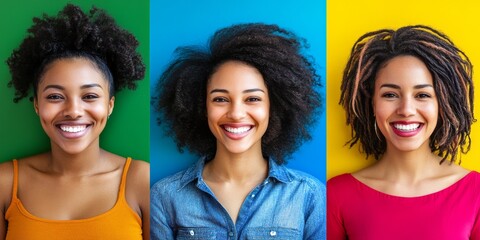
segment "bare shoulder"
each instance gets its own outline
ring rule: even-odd
[[[0,163],[0,189],[11,189],[13,185],[13,165],[12,161],[8,161],[6,162]],[[7,192],[10,196],[11,192],[12,191],[0,191],[0,194],[3,195]]]
[[[150,177],[150,164],[144,161],[138,160],[132,160],[128,172],[127,176],[126,189],[126,197],[127,201],[131,208],[135,210],[141,218],[144,214],[148,214],[149,201],[150,195],[149,191]]]
[[[149,182],[150,174],[150,164],[147,162],[140,160],[132,160],[132,161],[129,168],[128,178],[131,179],[133,178],[139,181],[143,182],[146,180],[147,184]]]
[[[352,176],[359,180],[363,182],[366,181],[372,180],[379,179],[378,173],[379,173],[377,164],[373,164],[369,166],[368,166],[357,171],[352,173]]]
[[[471,172],[471,171],[460,166],[454,163],[443,163],[438,172],[437,176],[434,177],[434,179],[442,179],[445,181],[452,183],[456,182],[464,177]]]
[[[454,175],[460,176],[464,176],[471,172],[467,169],[457,164],[453,163],[448,166],[448,167],[451,171],[450,172]]]
[[[7,162],[0,163],[0,180],[3,180],[0,182],[4,182],[4,180],[9,179],[13,179],[13,161],[5,161]]]
[[[2,191],[0,191],[0,207],[1,209],[4,214],[6,210],[10,204],[12,198],[13,182],[13,166],[12,161],[8,161],[6,162],[0,163],[0,189],[2,189]]]
[[[150,163],[140,160],[132,160],[128,171],[127,178],[127,195],[134,194],[135,198],[140,202],[145,196],[149,197],[150,172]]]

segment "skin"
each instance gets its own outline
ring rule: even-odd
[[[409,197],[421,196],[440,191],[453,184],[466,175],[468,171],[455,164],[439,164],[441,158],[432,153],[429,147],[429,139],[437,124],[438,118],[438,101],[433,86],[432,76],[424,63],[418,58],[411,56],[399,56],[390,60],[378,71],[376,76],[373,103],[375,116],[379,132],[385,137],[387,144],[386,151],[378,162],[353,174],[354,177],[368,186],[381,192],[391,195]]]
[[[112,113],[115,99],[108,93],[108,83],[99,70],[88,60],[81,58],[58,59],[48,66],[39,84],[34,102],[34,107],[43,128],[51,141],[51,151],[19,160],[19,177],[18,196],[29,213],[40,218],[54,220],[69,220],[90,218],[109,211],[116,204],[120,181],[126,159],[101,149],[99,145],[99,137],[107,122],[108,116]],[[133,160],[129,169],[126,186],[126,198],[129,205],[143,220],[144,239],[149,239],[149,164],[143,161]],[[0,188],[5,189],[13,189],[13,166],[11,162],[0,164]],[[12,200],[11,191],[1,191],[0,196],[0,204],[4,215]],[[5,239],[6,229],[6,221],[2,218],[0,222],[0,236]],[[70,131],[80,131],[75,134]]]
[[[203,173],[204,180],[214,193],[219,201],[229,214],[233,222],[236,222],[241,205],[251,190],[259,184],[267,177],[268,169],[268,162],[262,157],[261,140],[268,126],[270,104],[267,89],[262,76],[257,69],[238,61],[228,61],[220,66],[216,72],[212,75],[207,86],[207,96],[206,103],[209,128],[217,140],[217,149],[215,157],[205,165]],[[237,130],[237,134],[231,132]]]

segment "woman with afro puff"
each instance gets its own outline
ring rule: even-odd
[[[152,223],[151,234],[153,239],[325,239],[325,188],[318,180],[307,174],[287,168],[283,165],[303,141],[310,138],[309,131],[321,107],[321,99],[315,88],[319,86],[318,77],[311,62],[301,53],[306,43],[292,33],[275,25],[257,24],[240,24],[218,30],[212,37],[207,48],[189,47],[178,48],[176,57],[161,76],[154,101],[155,107],[160,113],[159,122],[174,139],[180,149],[186,149],[201,156],[198,162],[186,170],[159,181],[151,188],[152,212],[151,219]]]
[[[50,140],[51,150],[40,154],[0,164],[0,204],[3,216],[0,221],[0,239],[149,239],[149,163],[116,155],[100,148],[99,138],[114,108],[115,92],[125,88],[135,89],[136,81],[144,78],[145,67],[140,56],[136,51],[138,43],[133,35],[119,27],[105,11],[95,8],[86,13],[76,6],[69,4],[55,16],[44,16],[33,19],[34,23],[27,36],[7,61],[12,77],[10,83],[15,89],[15,103],[33,94],[33,104],[42,126]]]

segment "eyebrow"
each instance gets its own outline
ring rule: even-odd
[[[241,92],[244,93],[248,93],[255,92],[259,91],[264,93],[265,91],[259,88],[255,88],[251,89],[248,89]],[[212,89],[214,90],[210,91],[210,94],[217,92],[224,93],[229,93],[229,91],[225,89]]]
[[[86,84],[81,86],[80,88],[83,89],[89,88],[98,87],[102,89],[103,89],[101,86],[101,85],[95,83],[93,84]]]
[[[79,88],[84,89],[90,88],[97,87],[104,89],[101,86],[101,85],[95,83],[93,84],[87,84],[83,85]],[[63,86],[59,85],[48,85],[42,90],[45,91],[48,89],[52,88],[61,90],[65,90],[65,88]]]
[[[393,84],[383,84],[379,87],[381,88],[386,87],[388,88],[401,89],[401,87],[397,85]],[[429,84],[418,84],[420,85],[416,85],[415,84],[414,89],[420,89],[430,87],[434,88],[433,87],[433,85]]]
[[[65,88],[59,85],[48,85],[42,90],[45,91],[48,89],[52,88],[62,90],[66,89]]]

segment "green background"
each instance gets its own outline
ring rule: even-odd
[[[6,87],[11,78],[8,68],[5,62],[14,49],[18,47],[26,35],[27,30],[32,24],[32,18],[41,16],[42,14],[55,15],[68,3],[79,5],[85,11],[89,11],[92,5],[105,10],[115,19],[119,25],[133,33],[140,43],[139,51],[147,67],[144,80],[140,81],[135,91],[125,89],[116,94],[115,107],[107,125],[100,138],[102,148],[122,156],[130,156],[134,158],[149,161],[149,110],[150,106],[148,77],[149,69],[149,0],[126,1],[110,0],[84,0],[78,1],[56,0],[41,1],[37,0],[14,0],[12,1],[3,1],[0,10],[0,33],[1,37],[0,48],[0,162],[44,152],[50,150],[50,142],[43,130],[33,108],[33,103],[26,98],[17,103],[13,103],[14,89]]]

